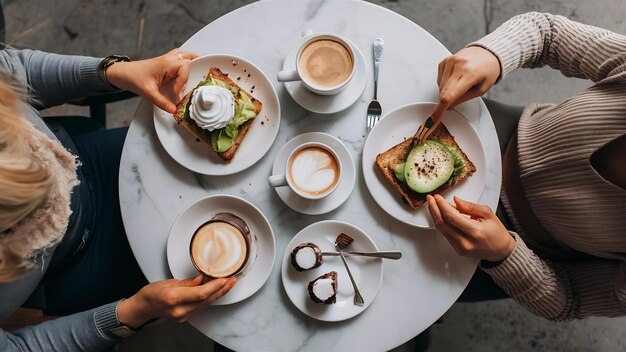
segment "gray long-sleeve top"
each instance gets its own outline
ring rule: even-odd
[[[503,203],[518,233],[515,249],[507,259],[495,266],[482,268],[514,299],[536,314],[557,321],[594,316],[626,316],[626,222],[625,217],[626,191],[598,173],[590,161],[595,152],[626,133],[626,36],[550,14],[531,12],[514,17],[487,36],[472,44],[485,48],[495,54],[500,62],[502,78],[519,67],[533,68],[548,65],[568,76],[592,80],[594,84],[580,93],[556,105],[532,104],[525,109],[520,118],[517,134],[519,177],[523,187],[522,191],[533,212],[547,231],[548,235],[524,231],[517,221],[518,211],[507,200],[505,187]],[[558,243],[558,247],[547,249],[540,247],[542,236]],[[594,257],[579,260],[571,249]]]
[[[0,70],[14,77],[18,82],[27,87],[29,96],[23,110],[26,119],[51,138],[56,138],[44,123],[37,110],[64,103],[78,97],[101,92],[111,91],[112,87],[99,77],[97,67],[102,59],[78,56],[66,56],[30,50],[20,50],[6,49],[0,51]],[[0,351],[96,351],[104,349],[119,339],[109,332],[110,328],[119,326],[116,313],[117,301],[94,309],[60,318],[37,325],[23,328],[9,333],[0,329]],[[5,319],[24,303],[38,285],[47,269],[55,247],[46,249],[35,256],[35,269],[24,276],[12,282],[0,284],[0,321]]]

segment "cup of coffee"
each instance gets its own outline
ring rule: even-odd
[[[301,197],[308,199],[315,200],[323,198],[329,195],[336,189],[340,182],[342,169],[340,160],[336,153],[332,148],[325,144],[317,142],[309,142],[301,145],[294,149],[287,158],[284,174],[270,176],[269,182],[272,187],[288,186],[297,194]]]
[[[355,73],[355,53],[351,45],[343,38],[335,34],[323,33],[314,34],[310,31],[305,31],[296,56],[296,70],[279,72],[277,78],[279,82],[301,81],[306,88],[315,93],[322,95],[336,95],[345,89]]]
[[[203,274],[211,278],[221,278],[233,276],[241,272],[248,262],[250,254],[250,231],[246,223],[239,217],[230,213],[218,213],[210,220],[200,226],[193,235],[190,242],[190,254],[192,262],[196,269]]]

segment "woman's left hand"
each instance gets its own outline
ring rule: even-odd
[[[448,203],[443,197],[436,195],[435,197],[428,195],[427,199],[430,213],[435,223],[436,227],[446,238],[459,255],[478,258],[493,262],[500,262],[508,258],[515,248],[515,240],[489,207],[468,202],[454,196],[456,207]]]
[[[126,62],[118,62],[109,67],[106,72],[107,80],[113,85],[123,90],[127,90],[150,99],[153,103],[161,109],[171,113],[176,112],[176,105],[180,91],[188,80],[189,68],[191,60],[199,56],[197,54],[185,52],[181,52],[180,49],[174,49],[166,54],[154,58],[136,61]],[[172,87],[171,97],[166,96],[163,92],[164,85],[174,80]],[[172,98],[177,101],[172,101]]]

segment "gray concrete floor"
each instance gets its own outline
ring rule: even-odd
[[[251,2],[247,0],[187,1],[149,0],[113,0],[91,1],[69,0],[2,0],[5,10],[8,43],[17,48],[31,48],[60,53],[104,56],[114,53],[126,53],[137,59],[154,56],[179,45],[203,26],[226,13]],[[565,323],[553,323],[534,316],[510,300],[494,302],[455,304],[444,316],[441,323],[433,326],[430,351],[626,351],[626,318],[595,318]],[[430,32],[453,53],[469,42],[484,35],[512,16],[529,11],[551,12],[621,33],[626,33],[626,17],[623,0],[528,0],[522,1],[500,0],[377,0],[373,2],[400,13]],[[590,82],[565,78],[551,68],[531,70],[520,70],[512,74],[489,93],[489,97],[510,104],[522,105],[532,102],[558,102],[588,86]],[[117,348],[121,351],[212,351],[211,341],[186,324],[160,323],[125,341]],[[137,103],[136,98],[108,106],[109,127],[122,126],[129,123]],[[46,114],[87,114],[86,108],[62,106],[48,110]],[[395,351],[412,351],[415,342],[409,342]]]

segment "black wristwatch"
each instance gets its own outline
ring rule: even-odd
[[[108,83],[112,86],[118,88],[110,83],[106,75],[107,69],[115,63],[120,62],[129,62],[132,60],[128,56],[122,55],[113,55],[105,57],[98,66],[98,72],[101,79]]]

